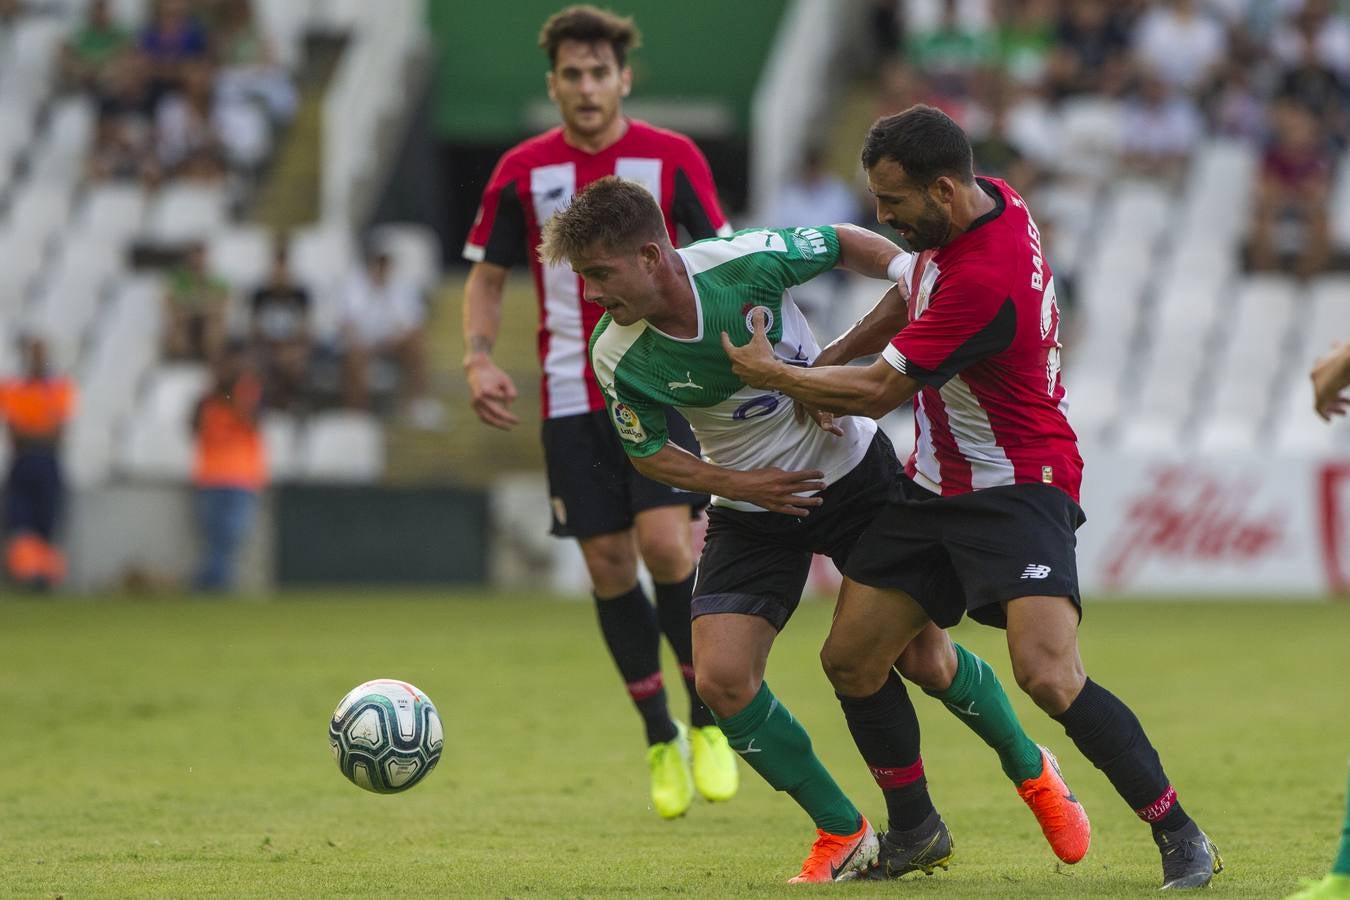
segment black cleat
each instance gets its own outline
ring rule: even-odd
[[[1162,857],[1163,879],[1161,890],[1181,890],[1202,888],[1209,884],[1213,876],[1223,870],[1223,863],[1217,848],[1200,829],[1196,823],[1192,822],[1177,832],[1157,831],[1154,836]]]
[[[898,879],[912,872],[921,871],[926,875],[932,875],[936,867],[946,870],[954,854],[954,842],[949,830],[935,810],[923,824],[913,830],[902,832],[892,829],[879,837],[880,848],[877,863],[866,877],[871,880]]]

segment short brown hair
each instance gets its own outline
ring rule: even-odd
[[[670,244],[663,213],[651,193],[639,184],[612,176],[606,176],[591,183],[575,196],[569,206],[558,212],[543,225],[539,259],[546,264],[564,263],[598,245],[604,251],[613,252],[632,251],[647,243]]]
[[[627,51],[641,47],[641,35],[632,18],[620,16],[616,13],[587,4],[571,5],[551,16],[541,28],[538,45],[547,52],[551,67],[555,65],[559,45],[566,40],[573,40],[588,44],[602,42],[610,44],[620,69],[626,65]]]

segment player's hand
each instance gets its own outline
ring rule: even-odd
[[[517,399],[518,393],[510,377],[485,356],[480,356],[467,363],[466,367],[472,407],[481,421],[488,425],[504,430],[508,430],[519,423],[519,418],[510,411],[510,405]]]
[[[836,424],[836,418],[833,413],[810,406],[799,401],[794,401],[794,420],[799,424],[804,424],[809,419],[815,422],[819,428],[837,436],[843,436],[842,428]]]
[[[824,490],[823,472],[819,470],[788,471],[778,468],[767,468],[747,471],[738,473],[734,495],[725,494],[733,499],[749,502],[769,511],[800,517],[808,515],[810,510],[821,505],[824,500],[818,496],[798,496]]]
[[[783,364],[775,357],[766,333],[767,322],[763,311],[755,309],[752,313],[752,336],[750,342],[741,347],[736,347],[724,330],[721,335],[723,348],[731,362],[733,374],[748,385],[760,388],[771,388],[773,376]]]
[[[1350,408],[1350,394],[1342,393],[1350,382],[1350,345],[1338,342],[1330,353],[1319,360],[1310,374],[1314,391],[1314,408],[1318,415],[1329,422],[1333,416],[1344,416]]]

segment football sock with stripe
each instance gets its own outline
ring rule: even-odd
[[[788,793],[811,817],[817,828],[830,834],[847,835],[855,833],[861,825],[861,814],[842,791],[814,753],[809,735],[786,708],[774,696],[766,683],[762,683],[758,692],[745,708],[731,716],[716,720],[733,749],[776,790]]]
[[[870,697],[856,698],[836,694],[844,712],[849,730],[858,749],[885,798],[890,830],[909,831],[921,825],[934,810],[927,788],[920,751],[919,725],[912,704],[898,675],[892,670],[883,687]]]
[[[996,751],[1005,774],[1017,785],[1041,775],[1043,766],[1041,750],[1025,733],[996,674],[988,663],[959,644],[954,644],[958,665],[952,683],[945,691],[926,691],[930,695],[943,702],[952,714]]]
[[[1118,793],[1144,822],[1149,823],[1153,830],[1178,831],[1192,821],[1182,808],[1161,764],[1160,759],[1137,718],[1123,702],[1089,678],[1077,697],[1064,712],[1053,717],[1063,725],[1067,734],[1083,754],[1104,773]]]
[[[628,692],[644,721],[648,745],[675,739],[677,730],[669,714],[660,665],[660,635],[654,611],[641,586],[637,584],[632,590],[618,597],[603,600],[596,595],[596,607],[600,628],[608,648],[626,685]]]
[[[1350,876],[1350,782],[1347,787],[1346,813],[1339,850],[1332,867],[1332,874]]]
[[[694,727],[712,726],[715,721],[711,712],[701,700],[695,690],[691,629],[691,597],[696,575],[692,572],[684,581],[668,584],[654,583],[654,589],[657,615],[660,627],[677,658],[690,702],[690,724]]]

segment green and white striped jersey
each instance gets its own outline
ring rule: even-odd
[[[719,337],[724,330],[738,347],[751,339],[751,311],[762,307],[768,314],[768,337],[780,359],[806,367],[821,350],[788,289],[832,268],[839,258],[839,240],[833,227],[821,226],[779,230],[757,229],[697,242],[677,251],[683,261],[698,309],[698,334],[686,339],[669,336],[642,320],[630,326],[618,326],[607,313],[597,324],[590,342],[591,359],[613,423],[629,456],[640,458],[656,454],[668,441],[664,409],[673,407],[691,424],[707,462],[737,471],[776,466],[788,470],[821,469],[830,485],[859,463],[877,427],[871,419],[848,416],[837,421],[845,435],[837,437],[818,428],[814,422],[796,423],[791,399],[780,393],[748,387],[733,374]],[[714,497],[715,504],[746,510],[761,509],[748,503]]]

